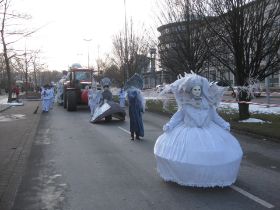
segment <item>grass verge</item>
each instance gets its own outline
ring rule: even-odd
[[[252,113],[251,118],[259,119],[265,121],[265,123],[240,122],[238,116],[238,110],[220,109],[218,111],[221,117],[222,117],[231,124],[231,128],[236,131],[248,134],[255,135],[254,136],[266,138],[275,141],[280,142],[280,116],[271,114],[258,114]],[[176,102],[174,101],[168,104],[163,109],[163,102],[158,100],[146,100],[146,108],[148,111],[161,113],[171,115],[176,112],[177,108],[176,106]]]

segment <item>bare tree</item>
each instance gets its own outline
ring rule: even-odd
[[[46,65],[45,64],[40,62],[40,58],[39,53],[40,55],[40,50],[37,50],[33,51],[31,58],[31,62],[33,78],[34,84],[36,89],[40,86],[38,85],[42,85],[43,84],[39,84],[39,77],[41,70],[45,69]]]
[[[130,77],[135,73],[141,73],[141,69],[143,68],[143,56],[147,57],[149,49],[149,44],[145,36],[140,34],[145,34],[145,30],[140,33],[136,33],[133,26],[133,22],[131,20],[130,22],[130,26],[128,29],[127,35],[126,36],[125,32],[121,32],[113,37],[113,52],[115,56],[116,65],[120,68],[123,74],[123,81]],[[125,72],[127,69],[127,76]]]
[[[106,77],[107,77],[111,78],[112,82],[113,85],[117,86],[121,86],[123,82],[121,78],[122,78],[121,72],[120,71],[118,67],[118,66],[115,65],[111,63],[111,64],[107,66],[104,70],[104,74],[102,74]]]
[[[98,69],[98,73],[95,79],[98,81],[100,81],[103,77],[107,77],[111,78],[113,85],[117,85],[117,86],[121,84],[123,80],[123,75],[119,67],[119,66],[116,65],[116,61],[111,57],[108,55],[106,55],[104,59],[100,58],[97,60]]]
[[[12,44],[21,39],[29,34],[34,33],[32,32],[24,32],[24,30],[22,30],[18,29],[21,24],[20,23],[21,20],[28,20],[30,17],[27,15],[20,14],[13,12],[15,11],[10,12],[10,8],[12,0],[0,0],[0,10],[1,29],[0,31],[1,35],[1,39],[3,50],[3,55],[4,59],[7,78],[8,94],[8,101],[11,101],[12,95],[12,76],[11,59],[17,54],[13,52],[13,50],[8,47],[11,43]]]
[[[62,75],[62,72],[54,70],[54,71],[40,69],[43,70],[39,72],[38,79],[39,80],[41,85],[50,84],[53,82],[57,82],[61,79]]]
[[[13,62],[16,62],[17,57],[25,56],[25,61],[27,61],[25,67],[25,79],[27,84],[28,76],[28,68],[27,64],[29,63],[26,51],[22,55],[18,55],[17,50],[13,49],[12,45],[17,42],[26,37],[31,35],[46,26],[41,26],[40,28],[29,30],[26,29],[24,21],[28,21],[31,17],[30,15],[19,13],[13,10],[12,9],[12,0],[0,0],[0,13],[1,27],[0,31],[1,35],[1,39],[3,50],[3,55],[5,64],[5,68],[7,77],[8,97],[8,101],[11,101],[12,91],[12,83],[13,79],[12,76],[13,66]]]
[[[220,44],[211,46],[212,54],[219,62],[222,66],[232,72],[235,77],[235,81],[238,86],[242,87],[239,96],[239,101],[246,101],[250,100],[249,94],[247,90],[252,80],[262,80],[272,74],[279,70],[280,58],[279,54],[280,40],[280,29],[279,25],[280,19],[280,2],[276,0],[234,0],[230,1],[224,0],[204,0],[202,1],[197,1],[197,8],[200,13],[204,15],[209,30],[215,38],[219,40]],[[245,119],[249,117],[249,103],[239,103],[239,115],[241,119]]]
[[[192,1],[188,0],[166,0],[160,1],[159,5],[160,11],[158,15],[159,24],[161,25],[158,29],[161,33],[159,40],[159,47],[160,62],[162,67],[177,75],[186,72],[193,71],[200,74],[203,70],[208,57],[208,51],[205,42],[206,31],[205,28],[205,23],[195,12]]]
[[[3,11],[2,19],[1,24],[1,37],[3,49],[3,53],[5,65],[7,73],[8,91],[8,102],[11,101],[12,96],[12,92],[11,81],[12,80],[11,75],[11,71],[9,59],[7,45],[5,39],[5,24],[7,16],[7,11],[9,6],[9,2],[6,0],[2,0],[0,3],[1,8]]]

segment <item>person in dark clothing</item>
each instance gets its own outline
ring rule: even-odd
[[[104,91],[103,90],[102,95],[103,103],[105,103],[107,101],[112,101],[113,100],[112,93],[110,90],[108,85],[107,85],[103,87]]]
[[[20,90],[18,84],[15,88],[16,99],[17,103],[19,100],[19,96]]]
[[[140,136],[143,137],[144,135],[144,129],[142,117],[142,113],[144,112],[143,101],[140,90],[136,89],[129,89],[128,92],[127,97],[128,95],[129,108],[130,124],[131,140],[134,140],[134,136],[136,135],[136,139],[139,140],[140,140]]]
[[[112,93],[109,88],[109,85],[104,85],[103,88],[104,89],[102,93],[102,97],[100,101],[101,103],[102,104],[107,103],[109,101],[113,101],[113,98]],[[105,121],[107,121],[107,122],[112,120],[112,115],[107,116],[105,117]]]

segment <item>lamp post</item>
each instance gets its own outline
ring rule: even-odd
[[[87,45],[88,51],[88,70],[89,68],[89,42],[93,40],[91,39],[82,39],[88,43]]]
[[[97,72],[99,78],[99,69],[100,71],[99,67],[100,59],[99,54],[100,46],[98,43],[97,50],[98,48],[98,52],[97,65]]]
[[[126,6],[126,0],[124,0],[124,7],[125,23],[125,59],[124,57],[125,62],[124,65],[125,63],[124,68],[124,83],[126,82],[129,76],[128,73],[128,48],[127,44],[128,46],[127,39],[127,21]]]

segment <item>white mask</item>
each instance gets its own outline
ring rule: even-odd
[[[196,98],[199,98],[201,95],[201,87],[199,86],[194,86],[191,91],[193,96]]]

